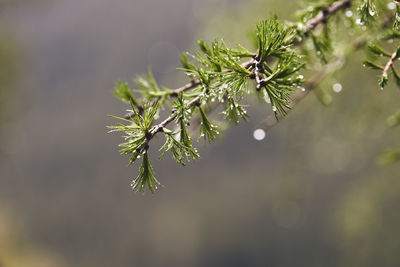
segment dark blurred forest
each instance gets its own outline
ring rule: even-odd
[[[398,145],[399,128],[390,129],[386,126],[385,119],[399,107],[400,91],[393,84],[380,91],[374,75],[362,68],[363,51],[351,54],[342,69],[321,84],[319,89],[330,95],[332,103],[326,107],[312,93],[292,111],[288,117],[268,132],[265,141],[253,140],[253,132],[258,123],[272,111],[264,104],[253,101],[249,122],[228,129],[222,138],[212,145],[199,144],[202,158],[182,169],[169,158],[162,160],[152,159],[157,176],[166,187],[154,195],[132,193],[129,183],[137,175],[137,166],[126,167],[128,159],[118,154],[119,135],[107,134],[106,126],[114,123],[107,114],[121,115],[121,104],[112,95],[113,83],[119,79],[130,80],[135,74],[144,73],[151,64],[157,79],[172,88],[183,84],[185,77],[176,70],[181,52],[195,49],[195,40],[200,37],[208,41],[220,36],[230,44],[240,43],[248,46],[247,37],[256,23],[275,12],[283,19],[290,19],[300,5],[298,1],[252,0],[113,0],[33,0],[0,1],[0,267],[45,266],[286,266],[400,266],[399,210],[400,196],[400,163],[379,166],[376,158],[386,149]],[[339,94],[332,91],[332,83],[341,82],[343,89]]]

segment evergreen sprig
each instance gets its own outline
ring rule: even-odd
[[[177,135],[179,135],[179,130],[178,132],[174,132],[170,130],[164,128],[164,135],[166,139],[165,143],[164,144],[160,149],[160,151],[164,151],[163,152],[160,157],[161,159],[167,151],[171,151],[172,154],[174,159],[179,163],[184,166],[186,165],[185,160],[190,163],[190,158],[195,159],[199,157],[199,156],[196,149],[191,145],[191,142],[182,142],[179,138],[178,140]]]
[[[160,182],[155,178],[154,174],[154,170],[150,163],[147,151],[146,151],[143,156],[142,164],[141,165],[139,169],[139,173],[138,177],[131,182],[131,186],[134,191],[144,193],[147,187],[150,192],[153,193],[157,190],[159,186],[162,186]]]
[[[120,150],[121,154],[131,154],[129,165],[139,158],[142,151],[139,148],[144,141],[148,138],[150,128],[151,128],[154,118],[159,106],[157,105],[151,106],[153,107],[144,106],[144,113],[140,114],[136,111],[134,103],[130,102],[132,110],[135,116],[132,116],[128,119],[113,116],[111,116],[115,118],[123,121],[129,123],[127,126],[121,123],[116,126],[109,126],[111,132],[122,132],[125,134],[124,139],[127,141],[118,145],[123,148]]]
[[[124,132],[125,143],[120,144],[122,154],[131,155],[130,165],[143,154],[143,160],[139,170],[139,175],[132,183],[132,188],[136,191],[144,192],[146,188],[153,193],[161,184],[154,178],[154,171],[149,161],[148,151],[151,140],[159,133],[164,133],[165,142],[160,149],[162,158],[168,150],[177,162],[184,166],[188,162],[200,157],[193,145],[189,130],[199,124],[199,137],[210,143],[216,139],[219,134],[217,123],[210,120],[206,111],[211,107],[223,106],[222,116],[237,125],[241,119],[247,120],[247,93],[263,98],[270,104],[276,120],[285,116],[298,100],[292,97],[297,90],[303,98],[307,94],[305,90],[315,88],[327,72],[322,70],[320,74],[306,82],[300,71],[304,68],[312,69],[314,65],[305,65],[312,61],[312,56],[307,51],[307,45],[311,43],[324,64],[329,67],[336,50],[332,40],[333,29],[345,20],[351,22],[345,27],[351,27],[354,32],[365,30],[366,24],[374,30],[378,21],[383,21],[379,15],[387,13],[381,6],[387,6],[372,0],[307,0],[305,9],[300,13],[299,21],[292,23],[281,21],[275,16],[261,22],[256,27],[255,35],[257,42],[257,48],[247,49],[239,45],[233,48],[228,46],[222,39],[216,39],[210,43],[198,40],[199,51],[191,54],[185,53],[181,55],[182,69],[190,79],[189,83],[177,89],[169,89],[158,84],[150,69],[146,75],[139,76],[134,80],[139,89],[131,90],[126,82],[116,83],[115,95],[124,102],[129,102],[132,110],[122,118],[115,117],[125,123],[110,127],[112,132]],[[394,52],[389,52],[381,42],[397,42],[400,36],[397,19],[399,9],[393,10],[394,20],[390,31],[379,35],[368,47],[375,58],[364,62],[365,66],[380,71],[380,85],[385,87],[391,74],[400,86],[399,75],[395,68],[395,62],[399,57],[399,45],[395,45]],[[164,119],[159,120],[158,115],[163,107],[171,108],[171,114]],[[174,130],[169,130],[170,124],[174,124]],[[333,16],[338,18],[333,21],[329,20]],[[353,18],[352,13],[359,15]],[[350,12],[339,12],[346,10]]]
[[[204,138],[204,140],[210,142],[214,141],[219,134],[218,128],[216,125],[209,121],[209,120],[203,109],[200,106],[199,108],[200,116],[201,120],[200,127],[200,137]]]

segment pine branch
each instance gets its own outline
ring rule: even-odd
[[[295,46],[300,46],[306,38],[312,38],[316,50],[324,61],[328,61],[324,53],[333,51],[327,23],[329,19],[339,11],[352,7],[353,0],[327,1],[321,0],[317,9],[308,13],[297,26],[280,23],[275,16],[257,25],[257,34],[258,48],[257,53],[253,53],[240,46],[236,49],[228,48],[223,41],[216,40],[209,45],[202,41],[198,42],[201,51],[193,55],[185,54],[181,57],[183,70],[191,79],[189,83],[179,88],[172,90],[158,86],[151,72],[144,78],[139,78],[136,82],[142,89],[138,91],[147,104],[137,100],[126,84],[119,85],[115,94],[122,100],[131,104],[132,110],[121,119],[132,124],[111,127],[112,131],[121,131],[126,133],[126,143],[121,144],[123,154],[131,154],[131,163],[137,159],[141,154],[145,154],[138,178],[133,181],[134,189],[141,190],[147,186],[152,193],[159,183],[154,177],[154,172],[148,160],[148,152],[150,141],[161,131],[167,140],[161,148],[163,156],[168,150],[179,164],[185,165],[186,160],[199,158],[197,151],[192,145],[187,128],[191,121],[196,125],[200,125],[200,135],[210,142],[218,136],[217,126],[207,118],[206,103],[217,101],[211,105],[211,111],[226,101],[224,117],[238,124],[240,118],[246,120],[247,116],[245,108],[241,101],[247,91],[248,80],[254,80],[257,93],[271,103],[274,115],[267,118],[267,127],[271,127],[283,117],[330,73],[343,61],[343,55],[334,59],[303,85],[303,75],[298,75],[299,70],[304,67],[305,63]],[[154,120],[164,102],[171,106],[172,97],[177,99],[172,105],[172,114],[160,122],[154,124]],[[398,53],[390,55],[390,59],[382,69],[384,77],[392,69],[395,77],[399,76],[393,68],[393,63]],[[368,0],[364,0],[361,12],[371,12],[374,7]],[[365,45],[365,41],[358,39],[353,46],[357,49]],[[178,126],[177,130],[173,131],[165,128],[173,122]],[[315,30],[319,25],[323,25],[322,34]],[[372,50],[383,54],[379,47],[375,46]],[[303,89],[296,92],[296,88],[302,85]],[[374,13],[365,16],[366,20],[369,15],[374,19]],[[372,67],[375,63],[367,63]]]
[[[298,104],[302,100],[315,88],[322,82],[326,75],[336,70],[337,68],[345,58],[345,54],[337,57],[333,60],[320,71],[312,77],[307,81],[302,89],[297,91],[295,95],[294,95],[290,104],[290,108],[288,111]],[[379,54],[388,55],[390,58],[385,67],[379,66],[372,62],[364,61],[364,65],[371,64],[369,67],[381,70],[386,74],[393,65],[393,60],[396,56],[396,52],[392,54],[379,50]],[[277,117],[274,113],[274,115],[270,115],[260,122],[256,128],[257,129],[261,129],[267,131],[278,123],[281,117]],[[354,41],[350,46],[348,50],[348,55],[366,46],[368,38],[365,34]],[[385,29],[393,20],[393,14],[391,13],[386,16],[379,28],[381,30]],[[397,75],[397,71],[393,68],[394,75]],[[398,79],[400,82],[400,74]]]

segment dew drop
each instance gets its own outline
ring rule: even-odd
[[[277,107],[276,106],[272,106],[272,109],[275,113],[277,111]]]
[[[377,13],[373,10],[369,10],[369,14],[372,16],[373,16]]]
[[[266,134],[264,130],[262,129],[257,129],[253,132],[253,136],[255,140],[259,141],[263,140],[266,136]]]
[[[297,76],[298,79],[303,79],[304,77],[304,76],[300,74],[300,75]]]
[[[305,25],[301,23],[298,23],[297,26],[299,30],[305,30]]]
[[[347,10],[345,13],[346,17],[350,17],[349,18],[353,16],[353,12],[351,10]]]
[[[396,8],[396,4],[393,2],[391,2],[387,4],[387,8],[391,10],[394,10]]]
[[[357,24],[361,25],[362,23],[361,19],[359,17],[356,21]]]
[[[343,87],[340,83],[334,83],[332,88],[334,92],[338,93],[342,91]]]

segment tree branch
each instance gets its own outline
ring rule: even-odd
[[[314,30],[319,24],[326,23],[329,17],[336,13],[338,11],[350,7],[353,0],[340,0],[342,1],[335,2],[327,7],[306,23],[306,33]],[[164,128],[176,118],[176,114],[172,113],[170,116],[160,123],[154,126],[146,136],[146,139],[136,149],[138,153],[148,149],[150,140],[159,132],[162,132]],[[327,71],[326,68],[305,84],[306,91],[296,92],[290,105],[290,109],[298,102],[302,100],[308,93],[312,89],[319,83],[323,76],[322,72]],[[263,81],[260,77],[260,67],[256,59],[253,59],[242,64],[243,67],[249,70],[250,68],[254,67],[254,74],[249,76],[254,77],[257,83],[257,90],[261,89]],[[191,82],[177,89],[173,90],[169,96],[175,96],[179,93],[192,89],[201,84],[200,80],[192,80]],[[199,105],[204,95],[200,94],[186,105],[188,109],[196,105]],[[282,115],[274,117],[275,121],[267,124],[275,124]],[[271,118],[267,117],[266,121],[271,121]],[[124,117],[129,117],[130,112]],[[233,70],[226,70],[226,72],[230,72]]]

